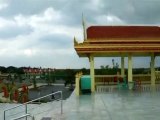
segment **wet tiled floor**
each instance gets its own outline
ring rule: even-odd
[[[60,119],[65,120],[159,120],[160,118],[160,91],[153,92],[149,91],[145,92],[146,91],[139,92],[141,91],[136,91],[122,90],[123,91],[119,91],[104,93],[97,93],[89,95],[81,95],[80,97],[76,97],[74,94],[68,99],[64,105],[64,113],[61,117]]]
[[[53,118],[50,120],[159,120],[160,118],[160,91],[153,91],[149,90],[145,91],[140,91],[120,90],[116,90],[111,92],[110,92],[80,95],[79,97],[76,97],[74,91],[72,94],[69,98],[63,101],[63,113],[61,116],[60,111],[60,101],[56,101],[42,104],[38,105],[32,105],[32,104],[28,106],[28,113],[34,115],[35,119],[36,120],[41,120],[44,118]],[[1,104],[1,108],[7,106],[10,104]],[[1,115],[0,118],[3,118],[3,111],[0,111]],[[32,107],[37,109],[31,109]],[[12,103],[10,106],[11,107]]]

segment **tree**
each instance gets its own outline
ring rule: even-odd
[[[7,73],[15,73],[17,69],[16,67],[10,66],[7,68]]]
[[[70,84],[70,90],[73,90],[73,85],[75,78],[75,72],[74,71],[70,69],[66,69],[67,78],[65,79],[67,79],[65,85]]]
[[[115,67],[115,63],[113,58],[112,61],[113,69]]]
[[[119,64],[117,62],[115,68],[118,69],[119,68]]]
[[[106,64],[105,69],[109,69],[109,65],[107,65]]]
[[[101,69],[105,69],[105,66],[101,65],[100,67]]]
[[[7,69],[5,67],[1,66],[0,67],[0,71],[3,73],[7,73]]]

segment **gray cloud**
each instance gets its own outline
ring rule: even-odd
[[[88,58],[79,58],[76,53],[73,46],[73,38],[75,35],[79,39],[82,37],[83,31],[80,31],[82,22],[82,12],[84,15],[87,23],[108,25],[137,24],[160,24],[160,17],[159,13],[160,9],[160,1],[158,0],[97,0],[33,0],[6,0],[0,10],[0,34],[1,44],[4,44],[4,49],[2,45],[1,48],[1,64],[7,66],[11,65],[18,66],[24,66],[22,65],[31,66],[50,66],[59,68],[70,67],[76,68],[77,67],[89,67]],[[137,58],[133,61],[138,64],[133,67],[141,66],[144,67],[148,65],[149,59],[143,58]],[[113,58],[111,58],[102,60],[96,59],[96,67],[98,67],[102,64],[111,64],[110,60]],[[160,58],[157,58],[156,65],[160,65],[159,60]],[[120,63],[119,58],[115,59]],[[143,60],[145,62],[140,62]],[[7,38],[7,42],[5,41]]]
[[[48,34],[50,35],[46,35],[42,37],[38,40],[39,45],[41,46],[41,45],[46,47],[49,48],[50,48],[50,47],[55,49],[60,48],[69,48],[73,47],[73,43],[72,40],[73,38],[67,36],[62,34]]]
[[[54,0],[22,0],[10,0],[9,3],[9,7],[2,11],[0,11],[0,15],[6,17],[10,16],[10,17],[18,14],[31,15],[35,14],[40,13],[49,7],[53,7],[55,10],[59,10],[65,17],[66,15],[66,19],[63,20],[64,23],[70,25],[76,25],[81,24],[81,17],[82,13],[84,13],[88,21],[93,22],[95,22],[94,18],[98,15],[106,15],[111,14],[120,18],[124,21],[125,21],[129,24],[154,24],[158,22],[160,18],[159,16],[160,6],[160,1],[156,0],[139,0],[141,1],[133,0],[87,0],[69,0],[71,1],[63,0],[56,1]],[[98,2],[93,2],[95,1],[100,1]]]
[[[160,18],[159,14],[160,8],[160,1],[156,0],[139,0],[141,1],[133,0],[114,0],[116,1],[108,0],[103,0],[104,6],[99,9],[100,13],[105,15],[110,14],[116,16],[122,20],[127,22],[125,23],[128,24],[157,24],[157,23]]]
[[[11,26],[9,27],[5,27],[7,28],[0,29],[0,39],[3,40],[4,38],[4,40],[15,37],[19,35],[24,35],[28,34],[32,32],[32,30],[29,26],[27,27],[21,27],[15,26]]]
[[[22,0],[24,1],[20,0],[9,0],[8,2],[9,6],[10,7],[8,7],[4,10],[0,12],[1,17],[2,16],[6,16],[4,17],[10,16],[8,17],[13,16],[19,14],[30,15],[39,13],[43,11],[54,3],[52,2],[54,1],[50,0],[46,1],[42,0],[41,1],[37,0]]]

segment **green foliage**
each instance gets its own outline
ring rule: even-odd
[[[17,68],[15,73],[20,74],[24,74],[23,67],[19,67],[21,68]]]
[[[16,75],[15,79],[18,79],[21,84],[23,80],[22,79],[22,75],[18,74],[19,75]]]
[[[1,66],[0,67],[0,71],[3,73],[7,73],[7,69],[5,67]]]
[[[116,73],[120,70],[119,69],[111,68],[105,68],[101,69],[95,69],[95,74],[98,75],[113,75],[118,74]]]
[[[0,66],[0,71],[3,73],[13,73],[20,74],[24,74],[23,69],[23,67],[18,68],[13,66],[10,66],[6,68],[7,67]]]
[[[9,66],[7,69],[7,73],[14,73],[15,72],[17,68],[12,66]]]
[[[134,68],[133,70],[133,74],[145,74],[150,73],[150,69],[144,68]]]

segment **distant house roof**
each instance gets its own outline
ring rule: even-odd
[[[158,37],[160,38],[160,27],[156,26],[92,26],[87,29],[87,39],[105,38],[151,38],[149,37],[153,38]]]
[[[160,27],[156,26],[92,26],[87,29],[87,39],[82,42],[84,43],[78,43],[75,38],[74,46],[76,51],[79,56],[88,56],[89,54],[93,54],[96,56],[117,56],[126,55],[126,57],[129,53],[142,56],[147,56],[151,54],[151,53],[155,53],[156,55],[160,55]]]

